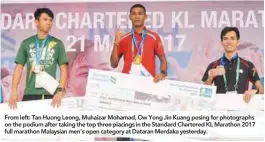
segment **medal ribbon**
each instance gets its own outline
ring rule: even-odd
[[[232,58],[237,58],[237,62],[236,75],[236,85],[235,83],[234,88],[235,90],[233,91],[237,91],[238,86],[239,76],[240,62],[240,58],[238,56],[237,54],[235,57]],[[224,72],[223,76],[225,88],[228,93],[228,88],[226,75]],[[221,64],[220,62],[221,66],[223,66],[223,68],[226,63],[224,57],[224,55],[221,60]]]
[[[145,29],[142,33],[142,38],[140,44],[140,46],[138,46],[135,34],[133,29],[131,30],[132,36],[132,58],[134,58],[134,45],[137,49],[137,53],[138,55],[142,55],[144,51],[143,50],[144,41],[146,37],[147,33],[147,32]]]
[[[46,60],[48,52],[48,48],[47,45],[49,44],[50,40],[50,36],[48,35],[40,44],[40,40],[36,37],[38,36],[35,37],[36,57],[36,64],[39,65],[40,65],[41,58],[44,52],[43,51],[44,48],[46,48],[44,61],[44,65],[45,65],[47,61]],[[40,45],[41,43],[41,47]]]

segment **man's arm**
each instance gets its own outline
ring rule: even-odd
[[[212,63],[210,64],[209,64],[202,78],[202,82],[203,81],[205,85],[212,85],[213,82],[215,77],[217,74],[217,73],[216,69],[212,68],[212,64],[214,64]]]
[[[211,69],[209,72],[208,70],[208,77],[206,81],[203,83],[206,85],[212,85],[213,80],[214,78],[212,74],[213,74]]]
[[[57,62],[60,68],[60,74],[59,87],[65,88],[67,83],[68,73],[68,65],[69,61],[68,61],[65,48],[63,43],[61,42],[58,43],[61,44],[57,47],[59,47],[59,56],[57,60]]]
[[[59,63],[60,69],[60,74],[59,87],[61,87],[56,90],[56,94],[53,98],[52,102],[52,106],[55,107],[57,105],[58,108],[61,104],[61,101],[64,96],[65,92],[66,82],[67,84],[68,72],[68,63],[69,63],[66,55],[66,51],[63,43],[61,42],[59,42],[60,45],[58,46],[59,50],[59,55],[57,61],[58,65]]]
[[[64,88],[66,87],[66,84],[68,76],[68,66],[67,64],[64,64],[60,65],[60,74],[59,87]],[[62,91],[57,91],[55,96],[53,98],[52,102],[52,106],[55,107],[57,103],[57,107],[58,107],[61,105],[61,101],[64,96],[65,90]]]
[[[68,65],[66,64],[64,64],[60,66],[60,76],[59,87],[65,88],[66,87],[66,83],[68,78]]]
[[[262,85],[260,81],[261,80],[257,80],[255,83],[256,89],[249,90],[245,91],[243,98],[243,100],[246,102],[244,103],[249,103],[253,95],[258,94],[264,94],[264,90]]]
[[[163,56],[159,56],[160,62],[160,71],[168,72],[167,71],[167,61],[165,55],[161,55]]]
[[[251,62],[249,62],[249,66],[248,77],[251,81],[252,82],[254,82],[254,84],[256,87],[256,89],[249,90],[245,91],[243,98],[243,100],[247,103],[251,100],[252,96],[257,93],[262,94],[264,93],[264,90],[262,85],[260,81],[260,79],[258,75],[257,71],[254,66]]]
[[[120,59],[119,55],[120,57],[118,50],[120,49],[117,49],[121,47],[119,47],[120,45],[121,38],[123,34],[123,33],[120,28],[119,26],[117,33],[116,31],[115,36],[113,48],[110,60],[111,64],[111,65],[112,68],[116,68],[118,65]]]
[[[119,42],[118,44],[115,40],[114,43],[113,48],[110,61],[111,62],[111,66],[112,68],[116,68],[118,65],[120,59],[118,55],[118,50]]]
[[[155,76],[153,80],[155,83],[159,82],[160,80],[164,80],[166,78],[167,74],[167,61],[165,55],[164,54],[160,56],[158,56],[160,61],[160,73]]]
[[[21,64],[16,64],[15,71],[14,70],[12,81],[11,93],[8,103],[9,101],[9,106],[11,109],[15,109],[17,108],[17,104],[16,104],[18,100],[18,97],[17,90],[21,77],[21,76],[23,69],[23,65]]]
[[[160,81],[160,80],[164,80],[166,78],[167,74],[167,62],[165,54],[163,45],[159,35],[157,34],[155,34],[156,38],[155,54],[157,55],[160,61],[160,73],[155,76],[153,80],[156,83]]]
[[[260,81],[261,80],[259,80],[255,82],[256,89],[258,90],[258,94],[264,94],[264,89]]]

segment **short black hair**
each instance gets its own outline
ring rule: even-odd
[[[130,9],[130,13],[131,13],[133,8],[137,8],[138,7],[144,9],[144,13],[146,13],[146,8],[141,4],[134,4]]]
[[[239,31],[237,27],[226,27],[222,30],[221,35],[221,42],[223,40],[223,36],[224,36],[229,32],[234,31],[236,33],[237,39],[238,41],[240,39],[240,35]]]
[[[39,20],[40,17],[42,13],[46,13],[47,15],[53,19],[54,17],[54,15],[52,11],[48,8],[40,8],[36,9],[36,11],[34,12],[34,16],[35,20]]]

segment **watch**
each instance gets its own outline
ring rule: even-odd
[[[167,72],[162,70],[161,73],[167,76]]]
[[[59,87],[57,88],[57,92],[65,92],[65,88]]]

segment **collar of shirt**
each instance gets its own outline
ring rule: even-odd
[[[238,59],[239,57],[237,52],[235,56],[230,59],[232,60],[230,60],[223,54],[222,58],[221,59],[221,65],[224,65],[230,62],[236,63],[235,62],[237,61],[237,57]]]
[[[134,30],[134,34],[137,35],[142,36],[143,31],[145,31],[146,30],[147,30],[145,26],[144,27],[142,32],[140,33],[139,33]]]

